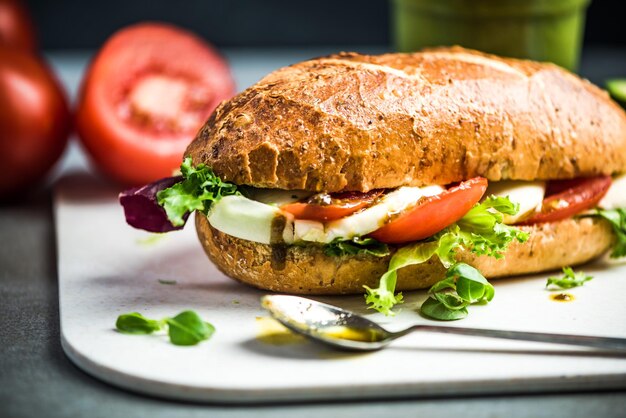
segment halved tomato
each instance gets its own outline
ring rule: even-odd
[[[352,192],[347,192],[327,194],[317,194],[308,199],[304,202],[297,202],[288,204],[281,207],[282,210],[293,214],[296,219],[323,221],[329,221],[339,219],[352,214],[373,204],[382,194],[384,190],[376,189],[366,193]]]
[[[368,235],[382,242],[393,244],[399,244],[424,239],[433,235],[463,217],[481,198],[487,189],[488,181],[480,176],[460,183],[438,195],[425,198],[418,202],[414,207],[403,212],[379,229]]]
[[[178,167],[187,146],[218,104],[234,94],[234,83],[227,64],[212,47],[194,34],[170,25],[155,23],[143,23],[125,28],[113,35],[100,50],[90,67],[84,80],[77,110],[77,130],[86,148],[101,170],[115,179],[127,184],[143,184],[170,175]]]
[[[529,225],[538,223],[553,222],[568,218],[587,209],[595,207],[611,186],[612,180],[610,176],[599,176],[599,177],[575,179],[573,180],[553,181],[548,184],[546,197],[543,201],[541,211],[537,213],[520,224],[524,225]]]

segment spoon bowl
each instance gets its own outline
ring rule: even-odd
[[[351,350],[368,351],[381,349],[395,339],[391,333],[369,319],[337,307],[301,297],[285,295],[266,295],[261,298],[261,304],[271,315],[275,319],[292,331],[306,336],[316,341],[340,348]]]
[[[499,330],[418,324],[397,332],[391,332],[372,321],[352,312],[334,306],[298,296],[282,295],[266,295],[261,298],[261,303],[271,316],[293,332],[303,335],[315,341],[340,349],[358,351],[372,351],[381,349],[396,339],[414,331],[422,331],[496,338],[583,346],[615,351],[626,352],[626,339],[607,337]]]

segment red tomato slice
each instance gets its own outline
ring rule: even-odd
[[[282,210],[293,214],[296,219],[300,219],[322,221],[329,221],[339,219],[354,213],[373,204],[378,197],[384,192],[379,189],[374,189],[366,193],[350,192],[316,195],[304,202],[297,202],[285,205],[281,207]]]
[[[29,52],[17,48],[0,45],[0,198],[8,195],[23,196],[33,184],[42,179],[63,152],[71,126],[70,112],[63,89],[45,63]]]
[[[191,33],[171,25],[147,23],[128,27],[114,34],[101,49],[92,63],[84,80],[77,110],[77,128],[84,145],[100,169],[115,179],[127,184],[144,184],[159,178],[170,176],[179,165],[185,149],[218,104],[234,94],[234,83],[226,63],[211,46]]]
[[[601,176],[599,177],[551,182],[552,186],[548,185],[547,190],[560,192],[548,196],[543,200],[541,212],[537,213],[520,224],[524,225],[529,225],[538,223],[553,222],[568,218],[585,210],[596,206],[611,186],[612,180],[610,176]]]
[[[476,177],[451,188],[438,195],[425,198],[418,202],[414,207],[407,210],[379,229],[368,235],[382,242],[393,244],[398,244],[421,240],[431,236],[463,217],[481,198],[487,189],[488,181],[481,177]]]

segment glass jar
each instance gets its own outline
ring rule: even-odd
[[[425,47],[457,45],[505,56],[553,62],[570,70],[576,70],[579,62],[585,19],[586,10],[591,0],[393,0],[393,36],[396,48],[400,51],[414,51]]]

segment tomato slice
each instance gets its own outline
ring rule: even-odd
[[[611,186],[612,180],[610,176],[600,176],[598,177],[571,180],[553,181],[548,185],[547,189],[550,194],[543,200],[541,211],[537,213],[520,224],[524,225],[529,225],[538,223],[553,222],[568,218],[585,210],[596,206]]]
[[[191,33],[170,25],[154,23],[143,23],[125,28],[113,35],[101,49],[92,63],[84,79],[77,109],[77,130],[87,150],[99,168],[111,177],[126,184],[144,184],[163,177],[168,177],[179,165],[185,149],[219,103],[234,94],[234,83],[226,63],[210,45]]]
[[[293,214],[296,219],[323,221],[329,221],[339,219],[352,214],[373,204],[382,194],[384,190],[376,189],[366,193],[352,192],[347,192],[327,194],[319,194],[315,195],[304,202],[297,202],[288,204],[281,207],[282,210]]]
[[[398,244],[425,239],[433,235],[463,217],[483,196],[488,186],[488,181],[481,177],[475,177],[449,189],[440,194],[422,199],[414,207],[407,210],[379,229],[368,235],[383,243]]]

